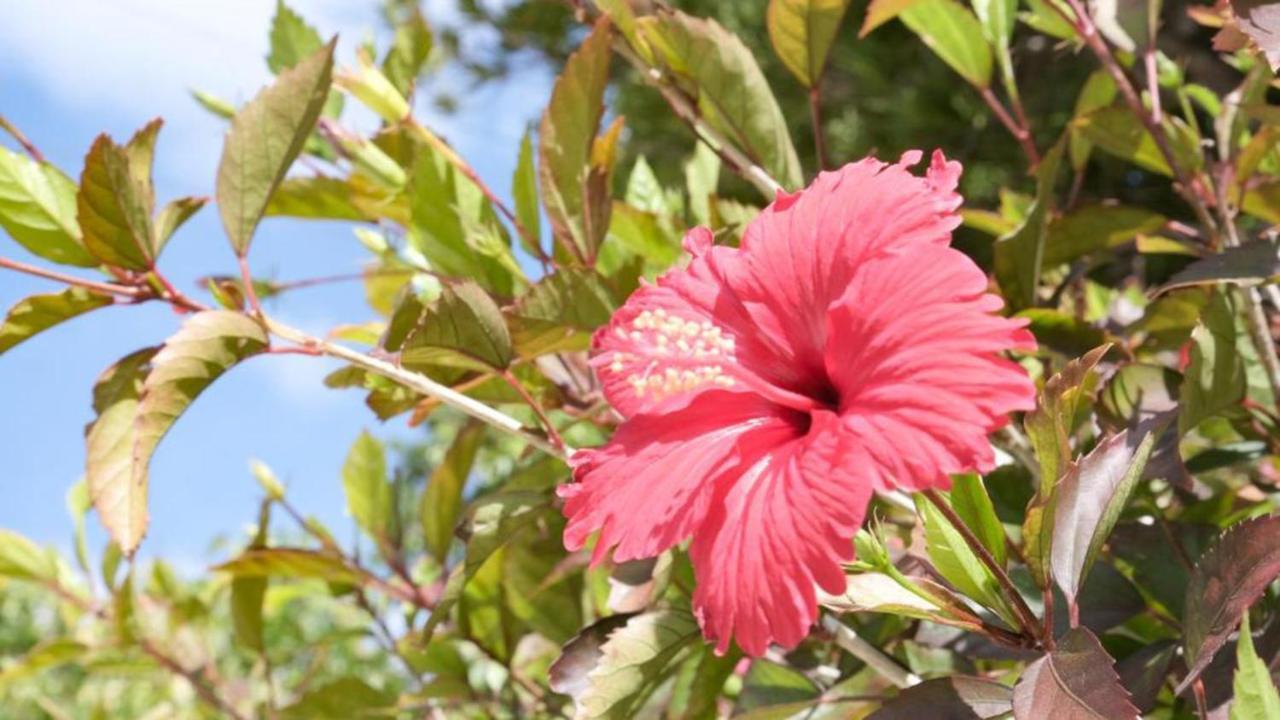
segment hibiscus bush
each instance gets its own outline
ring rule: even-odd
[[[273,82],[240,108],[202,93],[197,100],[229,121],[212,196],[236,273],[210,268],[200,288],[178,287],[166,277],[163,248],[210,199],[183,197],[157,208],[151,173],[160,120],[124,140],[100,135],[78,168],[55,168],[20,129],[0,117],[0,227],[16,244],[0,268],[48,279],[51,291],[19,301],[0,324],[0,352],[23,352],[42,330],[108,306],[161,303],[176,311],[172,336],[119,359],[86,392],[85,477],[68,492],[75,542],[67,556],[0,529],[0,703],[5,717],[452,718],[1280,718],[1272,668],[1280,658],[1280,514],[1280,370],[1275,339],[1280,303],[1280,109],[1273,63],[1280,61],[1280,5],[1255,1],[1198,5],[1070,0],[783,0],[738,4],[539,0],[464,11],[497,32],[507,53],[533,49],[556,62],[558,75],[542,116],[517,148],[514,178],[484,177],[415,111],[414,93],[427,73],[486,73],[413,2],[388,2],[389,46],[339,46],[281,1],[270,30]],[[205,575],[180,574],[160,558],[136,559],[148,527],[149,458],[187,408],[241,362],[285,352],[337,363],[325,385],[364,394],[375,418],[421,428],[420,444],[407,448],[361,433],[336,476],[359,537],[346,542],[305,513],[266,464],[251,464],[263,499],[243,513],[255,523]],[[312,281],[278,282],[253,267],[255,229],[279,217],[343,221],[367,249],[367,314],[315,336],[279,321],[273,299]],[[99,549],[86,542],[86,522],[100,522],[111,541]],[[861,93],[851,79],[879,82],[884,94]],[[886,122],[854,132],[849,116]],[[377,126],[360,133],[353,111]]]

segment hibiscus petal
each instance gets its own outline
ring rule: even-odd
[[[956,210],[962,200],[955,190],[961,167],[937,152],[923,178],[909,173],[909,167],[919,161],[920,153],[913,150],[892,166],[870,158],[820,175],[808,189],[789,195],[782,194],[749,225],[742,240],[743,271],[732,276],[733,292],[747,306],[761,333],[784,339],[780,344],[788,349],[788,362],[778,365],[766,379],[789,389],[812,394],[821,375],[826,328],[825,309],[840,296],[857,269],[871,258],[890,252],[907,252],[914,248],[949,244],[951,231],[961,222]]]
[[[742,467],[797,435],[795,420],[753,394],[714,390],[668,401],[654,414],[635,415],[622,425],[608,443],[600,448],[577,451],[571,459],[577,483],[560,487],[569,521],[564,534],[565,546],[572,551],[581,548],[593,532],[600,531],[593,560],[598,562],[612,550],[615,562],[651,557],[688,538],[706,516],[718,477],[740,473]]]
[[[737,479],[725,483],[689,549],[698,581],[693,604],[705,635],[717,642],[717,651],[723,653],[733,638],[748,655],[761,656],[771,642],[792,648],[806,636],[818,613],[815,585],[830,593],[840,593],[846,585],[841,563],[853,560],[852,538],[863,519],[872,490],[870,481],[857,475],[860,465],[857,448],[834,412],[814,412],[808,433],[763,457]]]
[[[843,296],[829,308],[826,372],[838,390],[842,418],[872,459],[878,488],[918,489],[948,485],[950,473],[990,470],[995,458],[986,436],[1007,422],[1009,412],[1034,408],[1035,387],[1023,369],[999,354],[1009,349],[1034,349],[1035,343],[1024,322],[992,314],[1002,306],[999,297],[986,293],[987,277],[965,255],[949,247],[930,247],[906,254],[882,256],[864,264],[852,278]]]

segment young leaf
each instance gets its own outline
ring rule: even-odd
[[[166,204],[155,218],[154,226],[156,254],[158,255],[174,234],[189,219],[206,205],[209,199],[205,197],[184,197],[172,201]]]
[[[150,180],[150,154],[137,145],[138,152],[130,153],[130,148],[117,145],[106,134],[97,137],[86,157],[77,198],[78,220],[84,234],[83,241],[88,250],[104,264],[142,271],[152,268],[156,255],[151,213],[154,203]],[[145,167],[137,166],[145,161]]]
[[[819,604],[840,612],[877,612],[933,620],[943,613],[943,608],[904,587],[896,580],[886,574],[877,572],[849,573],[845,592],[838,596],[829,596],[824,593],[819,594]],[[922,579],[918,584],[932,589],[933,583]]]
[[[393,522],[393,506],[392,487],[388,481],[386,455],[383,444],[367,431],[362,431],[350,449],[343,465],[342,477],[348,510],[358,526],[381,546],[390,542]]]
[[[78,287],[69,287],[61,292],[30,296],[20,301],[10,309],[0,326],[0,355],[35,335],[58,324],[95,309],[113,304],[112,298]]]
[[[152,356],[148,350],[129,356],[108,371],[95,388],[95,409],[100,413],[87,432],[86,474],[95,508],[111,536],[128,555],[136,549],[149,523],[146,502],[149,459],[166,432],[197,396],[231,366],[265,349],[268,339],[260,325],[242,314],[226,311],[209,311],[194,315]]]
[[[850,0],[770,0],[766,15],[767,29],[774,50],[787,68],[804,87],[812,88],[818,84],[826,65],[829,53]]]
[[[865,17],[859,32],[859,38],[863,38],[880,26],[894,19],[904,10],[920,0],[871,0],[868,4]]]
[[[1230,710],[1229,720],[1272,720],[1280,717],[1280,694],[1273,680],[1268,665],[1259,658],[1253,644],[1248,612],[1243,613],[1237,649],[1237,666],[1233,683],[1234,697]]]
[[[494,301],[475,283],[469,281],[445,286],[439,299],[425,311],[417,328],[406,338],[401,351],[401,362],[407,366],[442,365],[486,372],[506,369],[513,358],[512,341],[500,310]]]
[[[981,477],[975,474],[968,473],[954,476],[950,499],[957,514],[982,542],[983,545],[1003,567],[1007,556],[1006,537],[1004,531]]]
[[[264,652],[263,633],[263,604],[268,584],[267,577],[234,576],[230,585],[230,602],[233,625],[234,636],[241,645],[258,653]],[[271,500],[264,500],[261,506],[256,534],[248,548],[253,550],[260,550],[266,547],[271,504]]]
[[[285,4],[283,0],[277,0],[276,12],[272,20],[270,32],[270,50],[266,60],[271,73],[277,74],[296,65],[304,59],[320,50],[324,44],[320,34],[298,14]]]
[[[1039,461],[1041,476],[1039,494],[1045,498],[1070,463],[1071,453],[1070,438],[1076,427],[1076,420],[1081,403],[1094,391],[1096,383],[1095,367],[1109,349],[1109,345],[1096,348],[1082,356],[1071,361],[1059,372],[1048,379],[1037,395],[1037,408],[1024,417],[1024,429]]]
[[[357,584],[363,581],[361,573],[347,565],[341,556],[325,552],[292,548],[249,549],[234,558],[211,569],[217,572],[226,572],[235,577],[265,578],[276,577],[291,579],[317,579],[332,583]]]
[[[1179,431],[1184,434],[1192,430],[1204,420],[1239,404],[1245,398],[1246,382],[1244,362],[1236,347],[1237,333],[1234,308],[1229,296],[1222,292],[1216,292],[1202,311],[1200,320],[1191,337],[1190,358],[1179,394],[1181,400],[1179,418]]]
[[[247,254],[252,237],[273,193],[302,149],[324,105],[330,89],[335,39],[290,69],[280,73],[274,82],[238,111],[226,137],[218,171],[216,195],[223,226],[237,255]]]
[[[1106,107],[1074,120],[1071,127],[1084,138],[1103,150],[1154,172],[1169,176],[1173,175],[1167,161],[1149,132],[1127,107]]]
[[[641,33],[655,49],[655,54],[663,66],[694,89],[700,113],[710,125],[737,144],[741,150],[785,188],[794,189],[802,185],[801,167],[781,109],[751,51],[740,39],[713,20],[693,17],[678,11],[664,11],[640,19]]]
[[[0,147],[0,226],[16,241],[34,254],[57,263],[86,267],[96,266],[98,262],[83,246],[81,231],[76,218],[76,184],[58,169],[46,163],[39,163],[4,147]]]
[[[453,534],[461,509],[463,493],[484,429],[482,425],[471,424],[461,429],[443,460],[432,473],[422,494],[420,513],[423,533],[427,548],[439,561],[443,562],[453,541]]]
[[[395,25],[395,31],[392,42],[382,63],[382,69],[387,78],[402,96],[410,97],[416,81],[432,51],[433,41],[431,30],[418,6],[414,5],[407,13],[407,17],[401,18]]]
[[[939,573],[962,593],[995,611],[1013,627],[1017,626],[1016,617],[1001,593],[998,582],[991,572],[968,545],[961,534],[930,501],[918,497],[916,504],[925,528],[925,537],[929,558]]]
[[[985,720],[1003,717],[1012,711],[1012,691],[1006,686],[988,679],[957,675],[949,677],[933,679],[905,689],[870,715],[866,720],[918,720],[922,718],[935,718]]]
[[[1222,534],[1217,542],[1197,561],[1186,591],[1186,602],[1183,616],[1184,644],[1188,673],[1177,692],[1190,685],[1208,665],[1220,648],[1225,644],[1240,618],[1280,573],[1280,516],[1265,516],[1234,525]]]
[[[1102,441],[1091,452],[1069,467],[1054,490],[1050,504],[1053,511],[1052,538],[1050,555],[1053,578],[1070,602],[1074,602],[1097,556],[1119,517],[1135,485],[1142,475],[1159,430],[1136,430],[1122,432]]]
[[[586,349],[592,331],[608,322],[615,307],[615,302],[600,276],[590,269],[566,269],[545,277],[518,299],[512,311],[515,346],[523,357],[534,357],[551,352]]]
[[[693,616],[686,611],[672,609],[656,611],[629,617],[621,627],[611,617],[586,630],[565,646],[564,651],[551,669],[552,689],[570,695],[575,701],[578,718],[632,718],[681,650],[698,636],[698,626]]]
[[[525,250],[536,257],[541,254],[541,230],[538,200],[537,170],[534,160],[532,137],[532,130],[528,129],[523,136],[512,186],[512,196],[514,200],[516,216],[528,236],[521,235],[521,242],[525,245]]]
[[[1013,713],[1018,720],[1038,720],[1044,718],[1105,718],[1109,720],[1139,720],[1138,710],[1132,705],[1128,692],[1121,686],[1112,661],[1095,636],[1086,628],[1075,628],[1060,638],[1054,651],[1038,659],[1025,669],[1013,691]]]
[[[602,19],[568,60],[555,84],[549,104],[541,119],[539,134],[539,175],[545,208],[556,239],[569,256],[585,264],[590,264],[604,238],[607,222],[602,225],[590,221],[589,216],[600,211],[590,206],[586,182],[592,167],[592,148],[604,110],[604,91],[607,84],[611,52],[611,27],[607,19]]]
[[[1206,257],[1191,264],[1172,277],[1155,292],[1162,293],[1172,289],[1202,284],[1229,283],[1240,285],[1252,285],[1262,283],[1280,276],[1280,251],[1274,241],[1262,239],[1240,246],[1227,248],[1223,252]]]
[[[969,9],[954,0],[919,0],[900,12],[899,17],[929,47],[946,63],[977,89],[989,87],[992,71],[992,54],[981,24]]]

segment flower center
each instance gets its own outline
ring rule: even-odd
[[[727,388],[736,385],[735,379],[726,372],[725,366],[733,363],[734,340],[709,321],[685,320],[660,309],[643,311],[628,324],[614,329],[615,334],[628,345],[642,351],[637,353],[617,351],[607,357],[609,370],[616,373],[631,371],[628,381],[638,398],[656,400],[712,384]]]

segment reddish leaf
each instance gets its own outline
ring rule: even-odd
[[[1056,650],[1029,665],[1013,690],[1013,711],[1016,720],[1096,720],[1101,717],[1110,720],[1137,720],[1139,715],[1112,664],[1112,660],[1092,633],[1085,628],[1076,628],[1060,638]]]
[[[906,689],[869,716],[866,720],[915,720],[926,717],[932,720],[982,720],[1004,716],[1012,710],[1012,697],[1010,688],[994,681],[974,677],[955,676],[931,680]]]

